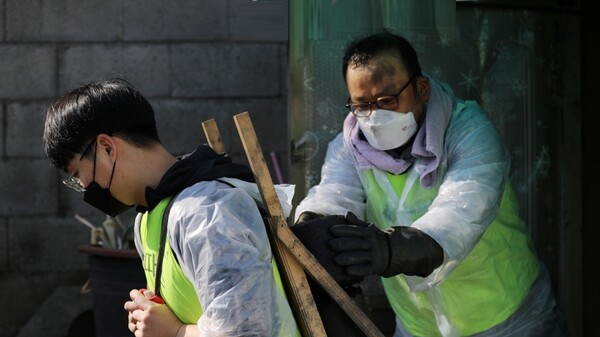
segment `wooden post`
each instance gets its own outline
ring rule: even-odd
[[[276,245],[275,255],[278,263],[285,271],[282,276],[292,302],[296,317],[301,319],[300,326],[304,336],[325,336],[325,332],[302,266],[308,271],[311,275],[329,294],[352,319],[367,336],[384,336],[380,331],[301,242],[290,229],[286,221],[262,152],[251,121],[247,111],[234,116],[235,123],[261,195],[269,216],[270,229]]]
[[[225,147],[220,136],[220,133],[214,119],[210,119],[202,123],[202,126],[209,146],[218,153],[222,153],[225,152]]]
[[[268,226],[267,229],[274,256],[278,264],[281,277],[297,323],[304,337],[325,337],[326,333],[322,322],[319,315],[302,267],[291,257],[280,256],[289,254],[281,244],[277,242],[270,228]],[[222,142],[216,123],[213,118],[202,123],[203,129],[209,146],[217,152],[225,152],[225,148]]]

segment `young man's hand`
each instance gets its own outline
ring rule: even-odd
[[[175,336],[183,325],[166,304],[159,304],[151,300],[154,295],[151,291],[132,289],[129,293],[131,300],[124,303],[124,308],[128,313],[128,329],[137,337],[152,337]]]

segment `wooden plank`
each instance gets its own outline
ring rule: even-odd
[[[261,195],[269,216],[270,229],[275,239],[277,251],[281,259],[281,263],[285,268],[285,274],[290,277],[288,282],[299,314],[304,320],[303,325],[309,332],[304,336],[324,335],[324,329],[313,299],[302,266],[317,281],[353,320],[358,327],[368,336],[384,336],[365,314],[322,266],[318,261],[293,233],[287,223],[259,144],[248,111],[234,116],[235,123],[248,159],[256,179]]]
[[[255,135],[253,127],[247,113],[234,116],[235,123],[252,170],[267,212],[269,224],[267,228],[272,244],[273,253],[278,264],[284,286],[297,323],[304,337],[326,337],[326,332],[311,292],[305,272],[298,261],[277,237],[274,222],[285,221],[284,215],[267,168],[265,160]]]
[[[285,258],[281,258],[277,250],[276,252],[277,243],[274,235],[268,227],[267,229],[273,250],[273,252],[279,267],[280,275],[285,286],[287,293],[299,293],[300,301],[295,297],[289,298],[291,306],[294,309],[294,315],[303,336],[308,337],[316,337],[327,336],[317,309],[304,273],[301,267],[290,266]],[[220,149],[220,151],[225,152],[225,148],[221,140],[218,128],[214,119],[210,119],[202,123],[204,132],[209,145],[218,152],[216,149]],[[299,272],[304,279],[299,281],[297,276],[290,278],[287,274],[291,270],[295,273]],[[299,284],[298,288],[303,290],[293,289],[289,287],[290,281],[294,284]],[[303,309],[295,309],[300,307],[301,305]],[[308,309],[306,303],[313,303],[308,305]]]
[[[220,136],[220,132],[219,131],[215,119],[210,119],[203,122],[202,125],[207,141],[209,146],[218,153],[225,153],[225,147]]]

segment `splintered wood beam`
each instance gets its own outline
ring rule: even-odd
[[[276,247],[276,258],[280,266],[284,266],[284,282],[295,311],[296,317],[302,319],[299,324],[304,336],[325,336],[325,331],[306,278],[303,268],[318,282],[349,316],[362,331],[369,337],[383,337],[383,334],[339,285],[295,235],[288,226],[270,175],[252,123],[248,112],[244,112],[234,116],[235,123],[266,209],[268,213],[270,226],[270,232]]]

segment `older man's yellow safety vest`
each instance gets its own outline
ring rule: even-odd
[[[489,329],[504,321],[518,309],[540,272],[540,266],[532,248],[525,224],[519,216],[518,204],[510,184],[507,180],[497,215],[473,249],[445,280],[431,289],[412,292],[407,281],[407,277],[401,274],[390,278],[382,278],[383,285],[393,311],[408,332],[415,336],[441,336],[436,319],[441,313],[461,336],[467,336]],[[409,172],[398,176],[387,173],[388,186],[381,187],[374,177],[372,170],[364,170],[363,175],[367,197],[367,219],[383,228],[399,225],[393,222],[398,211],[411,224],[425,213],[438,193],[439,185],[427,190],[417,182],[410,186],[406,182]],[[400,205],[390,205],[390,198],[383,190],[390,191],[391,186],[398,196],[403,195]],[[411,188],[407,195],[404,188]]]

